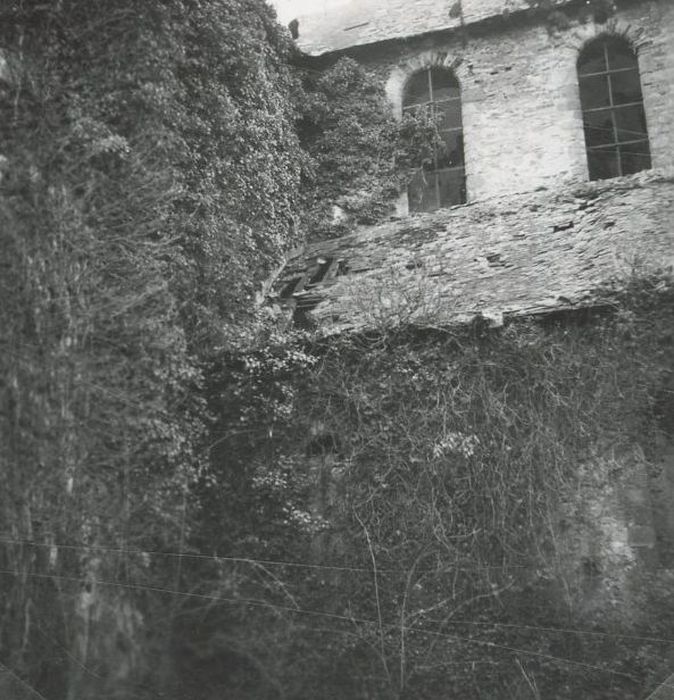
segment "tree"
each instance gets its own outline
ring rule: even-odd
[[[190,487],[204,463],[204,431],[209,419],[201,394],[203,360],[237,334],[234,326],[248,315],[259,276],[297,236],[293,219],[299,176],[299,158],[288,91],[287,40],[265,3],[249,0],[225,2],[59,0],[51,2],[11,2],[3,4],[0,43],[6,50],[10,79],[2,84],[0,115],[4,169],[0,195],[0,244],[3,248],[2,367],[2,481],[2,591],[6,604],[0,643],[0,661],[47,696],[76,698],[107,692],[125,697],[149,669],[143,637],[157,640],[156,651],[165,653],[171,616],[165,617],[162,595],[148,596],[146,587],[174,589],[181,582],[181,560],[142,553],[182,549],[190,530]]]

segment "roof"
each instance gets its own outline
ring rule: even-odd
[[[596,290],[610,279],[628,274],[635,264],[649,268],[674,266],[674,170],[655,170],[606,181],[577,183],[555,191],[544,190],[496,198],[396,220],[363,229],[341,238],[311,244],[290,259],[273,285],[271,297],[310,317],[327,333],[364,329],[403,321],[424,325],[453,325],[481,315],[499,325],[507,317],[531,315],[595,305],[600,300]]]
[[[535,4],[534,0],[327,0],[317,1],[314,7],[297,15],[299,30],[297,44],[302,51],[311,55],[318,55],[373,43],[455,28],[465,25],[477,23],[489,18],[529,9]],[[571,0],[552,0],[556,4],[565,4]]]

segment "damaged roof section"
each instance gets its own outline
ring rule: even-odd
[[[326,334],[407,323],[430,326],[446,326],[464,322],[481,315],[499,326],[505,317],[534,315],[595,305],[601,301],[596,291],[607,282],[638,269],[668,268],[674,265],[674,171],[648,171],[613,180],[571,185],[553,192],[545,190],[501,197],[396,220],[363,229],[342,238],[311,244],[289,260],[272,286],[271,300],[292,310],[297,320],[317,324]]]
[[[495,17],[502,17],[520,11],[534,9],[542,5],[550,10],[552,6],[568,4],[574,0],[414,0],[323,0],[297,17],[293,22],[297,33],[297,45],[305,53],[316,56],[353,47],[451,29],[480,22]]]

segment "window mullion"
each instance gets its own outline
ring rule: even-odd
[[[438,109],[433,92],[432,79],[432,72],[429,68],[429,88],[431,97],[432,111],[434,123],[438,124],[436,121],[438,113]],[[440,205],[440,201],[438,189],[438,180],[437,173],[439,166],[438,144],[434,145],[434,170],[436,174],[436,202],[438,207]]]
[[[437,171],[438,169],[438,145],[436,141],[434,144],[434,170]],[[437,115],[434,102],[432,105],[432,112],[434,124],[436,123],[436,117]],[[437,128],[435,133],[439,135]]]
[[[620,155],[620,150],[617,145],[619,140],[618,137],[618,131],[616,114],[613,93],[613,85],[610,74],[607,72],[606,77],[608,85],[609,105],[613,133],[613,137],[615,152],[617,156],[618,173],[622,176],[622,167]],[[608,68],[608,51],[605,44],[605,51],[607,55],[606,59]]]
[[[622,176],[624,173],[623,165],[622,160],[622,150],[620,146],[621,145],[616,145],[618,168],[619,174]]]
[[[618,68],[599,71],[594,72],[590,73],[579,73],[580,78],[594,77],[606,74],[607,73],[615,74],[633,71],[636,69],[633,65],[625,68]]]
[[[643,105],[643,101],[637,101],[635,102],[625,103],[615,106],[615,109],[620,109],[626,107],[630,107]],[[608,106],[603,106],[599,107],[594,107],[581,110],[585,113],[589,113],[601,111],[604,111],[611,108]]]
[[[618,131],[616,118],[615,111],[611,109],[611,117],[613,132],[613,140],[616,147],[619,142],[618,135]]]
[[[622,158],[622,150],[619,144],[619,136],[617,122],[617,116],[613,93],[613,83],[611,75],[607,74],[609,85],[609,95],[611,107],[611,113],[614,132],[615,150],[617,161],[618,172],[621,177],[624,173]],[[608,49],[607,52],[607,69],[611,67],[608,62]]]

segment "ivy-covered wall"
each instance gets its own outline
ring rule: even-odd
[[[279,342],[239,360],[238,367],[214,367],[212,409],[218,418],[212,480],[202,493],[206,501],[227,504],[219,516],[204,521],[203,542],[216,541],[239,562],[220,562],[220,594],[240,600],[237,606],[222,605],[209,635],[226,624],[243,646],[222,642],[219,653],[258,657],[289,697],[321,697],[434,698],[528,697],[532,684],[543,697],[637,698],[668,674],[671,661],[671,529],[658,520],[658,510],[673,504],[662,497],[662,464],[672,440],[672,282],[670,274],[640,274],[605,292],[611,308],[532,321],[514,321],[495,331],[483,322],[452,329],[391,328],[312,342],[302,333],[289,346]],[[232,661],[226,683],[253,681],[266,687],[272,681]],[[256,561],[269,570],[261,577],[255,573]],[[251,623],[265,635],[245,633]]]
[[[325,74],[300,73],[287,36],[260,0],[165,1],[19,0],[0,6],[0,39],[6,60],[0,67],[0,268],[0,477],[0,697],[89,698],[419,698],[524,696],[532,687],[554,697],[634,697],[660,680],[669,653],[671,576],[658,570],[637,588],[641,550],[664,563],[669,535],[667,450],[671,409],[671,279],[646,273],[610,303],[616,314],[547,324],[509,324],[490,332],[483,321],[421,330],[368,299],[379,328],[332,339],[284,328],[284,313],[252,304],[257,282],[289,246],[316,231],[335,233],[388,214],[385,201],[404,170],[434,137],[433,124],[394,123],[380,82],[349,60]],[[645,232],[653,233],[652,188],[637,178],[625,189],[641,203]],[[368,232],[367,250],[384,252],[385,237]],[[584,229],[594,213],[568,203]],[[333,226],[333,204],[347,217]],[[487,274],[500,260],[488,255]],[[667,192],[662,172],[653,181]],[[606,614],[608,600],[621,614]]]

